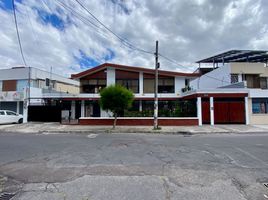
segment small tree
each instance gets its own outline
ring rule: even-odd
[[[126,109],[130,108],[134,99],[134,97],[133,92],[124,87],[120,85],[111,85],[101,90],[100,95],[101,96],[100,101],[100,105],[103,110],[110,111],[113,113],[114,119],[113,128],[115,128],[117,120],[118,115],[124,111]]]

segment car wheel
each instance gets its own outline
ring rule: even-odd
[[[18,123],[20,124],[23,123],[23,119],[21,119],[23,118],[19,119]]]

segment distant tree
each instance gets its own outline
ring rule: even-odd
[[[134,98],[133,92],[124,87],[120,85],[111,85],[101,90],[100,95],[101,96],[100,101],[100,105],[103,110],[110,111],[113,113],[114,119],[113,128],[115,128],[117,120],[118,115],[121,113],[123,113],[124,110],[130,108],[132,105]]]

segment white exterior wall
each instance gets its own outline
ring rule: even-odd
[[[143,86],[144,88],[143,84],[144,86],[143,81],[143,72],[140,72],[139,75],[139,94],[142,95],[143,93]]]
[[[13,68],[9,69],[4,69],[0,70],[0,80],[23,80],[28,79],[29,75],[29,68],[18,68],[12,69]]]
[[[182,93],[181,89],[185,87],[185,77],[175,77],[175,93],[176,95],[180,95]]]
[[[106,76],[107,76],[106,80],[107,86],[114,84],[115,84],[115,69],[111,67],[108,67],[106,71]]]
[[[231,84],[231,75],[230,77],[231,71],[230,66],[229,64],[225,64],[225,65],[218,68],[190,82],[190,86],[194,88],[192,89],[211,89],[220,87],[225,86]]]
[[[49,71],[44,71],[39,69],[33,68],[31,68],[31,79],[41,79],[45,80],[47,78],[58,81],[58,82],[65,83],[73,85],[79,86],[79,82],[62,76],[48,72]],[[25,76],[28,77],[28,76],[29,75]]]

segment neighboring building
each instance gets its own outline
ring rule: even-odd
[[[231,50],[215,56],[198,61],[200,68],[203,63],[207,65],[210,64],[213,70],[190,82],[192,90],[184,94],[185,98],[198,98],[199,124],[206,123],[214,124],[215,123],[233,123],[256,124],[268,124],[268,69],[267,65],[268,59],[268,51],[235,50]]]
[[[30,98],[29,111],[30,113],[31,106],[44,106],[43,94],[48,94],[52,96],[56,94],[79,94],[79,82],[51,73],[36,68],[22,67],[14,67],[10,69],[0,69],[0,109],[11,110],[24,115],[24,122],[26,122],[28,117],[28,108],[27,103]]]

